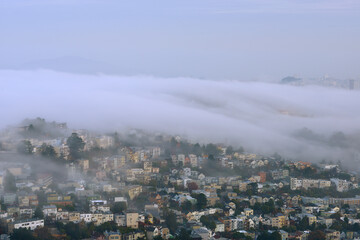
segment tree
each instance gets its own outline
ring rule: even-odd
[[[246,237],[244,233],[236,232],[233,234],[232,233],[232,238],[230,239],[239,240],[247,238]]]
[[[44,216],[43,212],[39,206],[35,209],[34,216],[36,218],[41,218],[39,219],[44,218]]]
[[[335,220],[340,220],[341,216],[341,213],[337,212],[335,213],[330,215],[330,218],[337,219]]]
[[[6,175],[4,181],[4,186],[5,192],[16,192],[17,190],[15,177],[11,172],[7,170]]]
[[[349,209],[350,208],[349,204],[344,204],[343,206],[342,204],[342,209]]]
[[[220,152],[220,151],[216,145],[211,143],[207,144],[205,148],[205,152],[209,155],[211,155],[215,156],[219,154]]]
[[[201,216],[200,221],[202,223],[208,228],[212,230],[215,230],[216,226],[216,225],[215,221],[211,218],[213,217],[207,216],[203,215],[205,216]]]
[[[309,220],[307,216],[306,216],[299,222],[298,229],[301,230],[305,230],[309,229]]]
[[[234,150],[232,146],[228,146],[230,147],[227,147],[226,152],[227,155],[230,155],[234,153]]]
[[[197,201],[196,205],[198,210],[200,210],[206,208],[207,204],[207,199],[205,195],[201,193],[202,194],[194,194],[193,196]]]
[[[190,234],[185,228],[181,228],[180,231],[179,235],[174,238],[177,240],[189,240],[191,239]]]
[[[34,230],[36,237],[37,235],[37,239],[42,240],[52,240],[53,238],[50,232],[48,227],[41,227],[43,228],[38,228]]]
[[[326,238],[326,236],[324,232],[320,230],[315,230],[317,231],[313,231],[309,233],[308,240],[325,240]]]
[[[84,141],[79,137],[77,133],[72,133],[70,137],[67,140],[67,146],[69,147],[70,157],[73,160],[79,159],[81,157],[81,153],[85,145]]]
[[[177,229],[177,223],[176,214],[174,212],[170,211],[168,211],[165,216],[165,222],[169,229],[171,233],[175,233],[175,232]]]
[[[72,222],[68,222],[70,223],[67,223],[64,227],[65,232],[70,238],[71,239],[80,239],[81,236],[79,224],[76,224]]]
[[[270,234],[268,233],[270,232],[265,231],[263,232],[258,236],[257,240],[280,240],[282,239],[281,234],[277,231],[275,231]]]
[[[201,155],[202,153],[202,149],[199,143],[197,143],[193,145],[192,148],[192,153],[196,155]]]
[[[275,231],[271,233],[270,236],[272,240],[282,240],[281,234],[277,231]]]
[[[192,203],[188,200],[185,200],[181,205],[181,207],[182,211],[187,212],[191,211],[193,207]]]
[[[117,226],[115,222],[113,221],[109,221],[111,222],[106,222],[100,225],[95,228],[97,232],[102,233],[105,231],[115,231],[117,230]]]
[[[121,145],[121,143],[119,135],[116,131],[113,135],[114,141],[114,146],[115,148],[119,148]]]
[[[247,185],[247,189],[246,194],[247,192],[248,196],[256,195],[258,192],[258,184],[256,183],[251,183]]]
[[[276,202],[276,204],[278,207],[282,207],[284,205],[284,201],[282,199],[278,199]]]
[[[198,185],[194,182],[190,182],[186,185],[188,186],[188,189],[191,193],[193,190],[197,190],[198,189]]]
[[[115,202],[111,208],[111,211],[115,214],[122,213],[125,209],[126,211],[127,207],[126,202]]]
[[[20,142],[17,146],[17,152],[21,154],[26,154],[24,155],[32,154],[33,150],[33,147],[30,141],[26,140],[24,140]]]
[[[43,143],[40,148],[40,154],[44,157],[52,159],[56,159],[57,158],[57,154],[53,146],[52,145],[48,145],[44,143]]]
[[[33,240],[37,239],[33,236],[32,231],[25,228],[21,228],[17,229],[14,229],[13,233],[11,235],[10,239],[13,240],[25,240],[23,239],[29,240]]]

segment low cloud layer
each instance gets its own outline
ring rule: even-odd
[[[247,150],[268,154],[276,152],[288,157],[309,161],[319,161],[323,159],[335,161],[340,160],[347,166],[357,168],[359,160],[359,145],[356,145],[360,131],[360,92],[311,86],[297,87],[271,83],[228,81],[215,81],[199,79],[181,78],[168,79],[143,76],[123,77],[100,75],[80,75],[41,70],[37,71],[19,71],[1,70],[0,75],[1,82],[0,95],[0,105],[1,111],[0,128],[15,124],[28,117],[41,117],[51,120],[68,122],[70,127],[79,128],[87,128],[99,131],[111,131],[135,128],[186,136],[194,141],[211,142],[222,142],[236,146],[243,145]],[[323,141],[318,141],[299,136],[298,130],[306,128],[325,139],[330,137],[334,132],[341,131],[350,139],[354,139],[355,143],[349,147],[332,146]]]

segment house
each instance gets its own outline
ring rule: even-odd
[[[161,233],[160,228],[158,227],[149,226],[151,227],[146,227],[145,229],[146,235],[146,239],[151,240],[153,240],[153,238],[160,235]]]
[[[328,230],[325,230],[326,240],[340,240],[340,232],[335,230],[330,229],[326,229]]]
[[[3,203],[6,205],[11,205],[15,204],[17,195],[13,193],[5,193],[7,194],[3,195]]]
[[[215,222],[216,226],[214,231],[217,232],[224,232],[225,231],[225,227],[224,223],[217,221]]]
[[[226,232],[228,232],[232,231],[232,219],[229,217],[224,217],[219,219],[221,223],[222,222],[224,224],[224,228]]]
[[[33,212],[34,212],[32,208],[28,207],[24,207],[19,209],[20,217],[23,218],[32,218],[33,214]]]
[[[48,204],[53,205],[60,205],[64,206],[68,205],[72,205],[73,203],[70,195],[66,196],[63,196],[56,193],[51,193],[47,194],[47,200]]]
[[[281,236],[281,240],[287,240],[289,235],[286,231],[282,230],[279,231],[279,232]]]
[[[80,221],[80,213],[78,212],[69,212],[68,219],[70,222],[79,223]]]
[[[115,222],[117,225],[118,226],[126,226],[126,218],[125,214],[115,214],[114,218]]]
[[[24,219],[20,220],[9,223],[8,228],[8,230],[10,233],[13,232],[14,229],[25,228],[30,230],[34,230],[37,228],[38,228],[44,227],[44,220],[42,219]]]
[[[136,229],[138,228],[138,220],[139,214],[136,212],[127,212],[125,216],[126,216],[126,226],[131,228]]]
[[[287,225],[287,221],[285,215],[284,215],[280,213],[279,213],[277,214],[276,215],[276,216],[271,218],[271,223],[272,227],[282,228],[282,227]]]
[[[130,200],[132,200],[141,194],[139,193],[142,193],[142,186],[138,185],[136,185],[128,187],[128,193]]]
[[[43,211],[42,209],[44,216],[56,216],[57,212],[57,207],[54,205],[46,205],[48,206],[43,206]]]
[[[141,238],[145,238],[145,233],[141,231],[136,231],[132,232],[123,234],[123,236],[122,240],[136,240]]]
[[[247,208],[245,208],[244,211],[244,215],[247,216],[253,215],[253,209]]]
[[[92,222],[92,214],[90,213],[81,213],[80,216],[80,220],[86,223],[88,223]]]
[[[209,240],[211,236],[212,233],[211,230],[208,229],[204,227],[199,227],[201,228],[194,229],[192,232],[192,234],[198,235],[200,236],[202,240]]]
[[[67,211],[63,211],[60,209],[59,209],[56,215],[56,219],[57,221],[62,220],[68,220],[69,218],[69,212]]]
[[[121,240],[121,233],[118,231],[114,232],[116,231],[105,231],[104,234],[106,240]]]

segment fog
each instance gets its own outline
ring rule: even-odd
[[[107,132],[122,131],[134,128],[183,136],[193,141],[222,143],[242,146],[247,150],[269,155],[277,152],[286,157],[315,162],[324,159],[334,161],[341,160],[344,165],[358,170],[360,138],[360,92],[312,86],[298,87],[273,83],[238,81],[218,81],[189,78],[160,78],[149,76],[131,76],[85,75],[55,72],[47,70],[27,71],[1,70],[0,107],[1,107],[0,128],[19,123],[23,118],[43,117],[50,121],[67,122],[70,128],[87,128],[91,130]],[[338,130],[345,134],[345,146],[332,142],[331,137]]]

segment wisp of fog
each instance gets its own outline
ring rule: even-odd
[[[277,152],[286,157],[309,161],[319,161],[323,159],[334,161],[341,161],[348,166],[357,166],[359,161],[360,131],[360,92],[341,89],[307,86],[299,87],[274,83],[235,81],[217,81],[189,78],[160,78],[149,76],[132,76],[82,75],[44,70],[25,71],[1,70],[0,106],[1,110],[0,127],[4,128],[9,125],[13,125],[25,118],[42,117],[51,120],[68,122],[69,126],[75,128],[86,128],[98,131],[121,131],[131,128],[135,128],[184,136],[194,141],[224,143],[236,146],[244,146],[247,151],[253,151],[264,154],[272,154]],[[337,141],[346,141],[345,145],[337,144]]]

